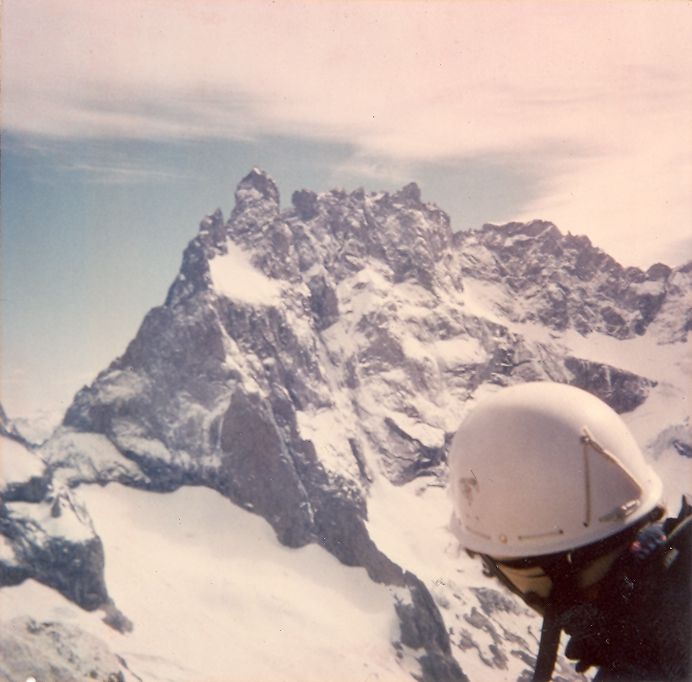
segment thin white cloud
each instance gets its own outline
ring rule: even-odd
[[[114,185],[152,183],[158,183],[184,179],[188,177],[182,174],[169,172],[154,168],[141,167],[131,164],[124,164],[120,165],[95,163],[74,163],[63,166],[69,172],[83,174],[86,183]]]
[[[440,1],[346,2],[198,2],[191,0],[121,0],[116,11],[111,3],[88,0],[5,0],[3,45],[4,123],[6,129],[60,136],[185,139],[206,137],[249,138],[266,134],[292,135],[348,142],[357,150],[353,161],[372,174],[404,164],[510,152],[549,162],[544,175],[554,176],[543,196],[527,197],[526,214],[536,211],[578,230],[598,233],[600,244],[618,243],[627,234],[645,235],[656,218],[674,238],[689,229],[692,201],[682,182],[687,179],[692,149],[688,124],[692,113],[692,41],[692,4],[683,2],[592,1],[566,2],[450,2]],[[629,262],[642,261],[632,253]]]
[[[366,178],[372,181],[386,185],[399,185],[413,180],[411,164],[399,159],[383,158],[377,158],[357,153],[333,167],[331,174],[332,184],[337,184],[349,181],[354,178]]]

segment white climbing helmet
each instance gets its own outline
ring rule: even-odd
[[[642,519],[660,503],[662,482],[645,461],[636,442],[620,417],[598,398],[578,388],[549,382],[536,382],[503,389],[479,404],[462,423],[454,437],[449,455],[450,487],[454,509],[452,526],[463,546],[470,550],[498,558],[532,557],[576,549],[613,535]]]

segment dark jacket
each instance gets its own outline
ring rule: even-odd
[[[607,576],[596,600],[589,604],[576,606],[561,616],[562,627],[571,637],[566,648],[567,657],[578,660],[577,670],[582,671],[593,665],[600,668],[594,680],[598,682],[662,681],[691,679],[690,656],[692,633],[690,629],[692,548],[692,508],[685,500],[679,516],[642,529]]]

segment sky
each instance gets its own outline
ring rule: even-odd
[[[118,0],[4,0],[2,7],[2,151],[0,172],[2,247],[0,398],[10,417],[66,408],[76,390],[123,352],[148,310],[162,301],[201,218],[219,207],[229,215],[236,183],[256,165],[276,179],[285,206],[296,188],[392,190],[416,180],[426,200],[435,202],[451,216],[453,229],[474,229],[485,223],[540,218],[553,221],[564,232],[584,234],[624,265],[645,268],[658,261],[675,266],[692,259],[692,3],[674,0],[649,1],[339,0]]]

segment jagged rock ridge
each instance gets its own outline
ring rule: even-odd
[[[507,302],[498,302],[506,315],[519,321],[537,321],[553,329],[562,330],[572,327],[582,334],[598,331],[622,339],[644,334],[666,304],[686,296],[689,310],[689,266],[674,270],[660,262],[643,271],[634,267],[623,267],[610,256],[594,246],[586,236],[563,235],[553,223],[537,220],[529,223],[511,223],[499,226],[488,224],[478,231],[455,234],[455,244],[462,253],[461,262],[462,273],[476,279],[503,283],[508,297]],[[684,341],[691,326],[690,315],[686,315],[672,328],[673,340]],[[515,305],[517,295],[531,303],[527,306]]]

